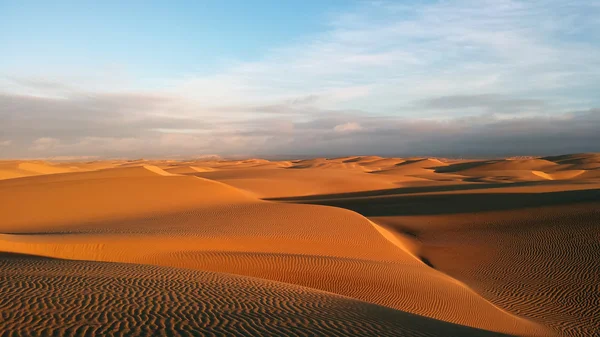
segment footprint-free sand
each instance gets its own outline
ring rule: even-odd
[[[385,158],[370,156],[280,161],[253,159],[234,161],[170,161],[150,160],[82,162],[0,161],[0,336],[201,336],[205,335],[376,336],[592,336],[600,334],[600,154],[576,154],[532,159],[454,160],[439,158]]]

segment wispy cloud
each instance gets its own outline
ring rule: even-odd
[[[518,114],[522,115],[534,113],[538,114],[544,112],[546,108],[546,101],[539,99],[534,99],[516,98],[506,95],[480,94],[478,95],[459,95],[436,97],[429,98],[416,102],[415,109],[430,110],[444,112],[453,112],[457,110],[468,111],[475,111],[476,113],[511,114]]]
[[[600,8],[591,1],[564,2],[549,0],[521,1],[509,0],[491,1],[458,0],[408,5],[382,1],[362,3],[351,11],[332,15],[327,31],[284,46],[276,46],[256,62],[240,61],[217,73],[206,75],[189,74],[184,77],[137,80],[120,72],[30,77],[10,73],[0,81],[0,139],[11,139],[2,149],[0,156],[53,155],[79,155],[124,156],[212,153],[287,154],[374,152],[385,154],[419,152],[462,151],[483,154],[487,149],[490,153],[511,152],[513,148],[523,152],[541,152],[598,150],[591,127],[598,127],[598,118],[600,71]],[[524,126],[531,128],[531,132],[522,131]]]
[[[358,131],[362,129],[362,127],[359,123],[353,122],[348,122],[346,123],[337,125],[334,127],[334,131],[339,132],[351,132]]]

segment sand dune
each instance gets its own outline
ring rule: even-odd
[[[346,210],[315,206],[275,204],[252,199],[228,186],[194,177],[167,176],[143,166],[137,168],[115,169],[119,172],[102,171],[102,179],[89,179],[82,188],[79,182],[60,182],[62,197],[72,199],[72,192],[94,195],[93,204],[78,204],[77,211],[62,216],[64,224],[58,226],[56,216],[69,211],[59,206],[65,202],[55,197],[55,204],[48,204],[44,193],[50,186],[13,186],[13,204],[6,203],[7,208],[26,201],[18,197],[27,195],[29,204],[24,213],[15,213],[2,227],[13,234],[0,236],[5,251],[72,259],[141,263],[227,272],[307,286],[446,321],[495,331],[512,333],[525,331],[540,335],[542,328],[504,312],[454,280],[432,270],[382,236],[367,219]],[[209,199],[189,195],[191,191],[206,192],[207,187],[211,187]],[[186,209],[175,209],[164,215],[166,202]],[[477,310],[482,318],[477,322],[472,322],[471,310]],[[46,214],[45,220],[29,218],[29,214]],[[135,170],[143,177],[122,176]],[[469,303],[469,310],[463,310],[456,303]],[[406,293],[412,293],[419,301],[408,300]],[[175,204],[171,196],[176,188],[178,198]],[[24,223],[29,223],[33,230],[24,230]],[[134,201],[142,197],[143,185],[144,204]],[[222,192],[223,200],[214,197]],[[93,213],[102,208],[105,214]],[[134,213],[146,216],[133,218]],[[167,186],[173,190],[161,190]]]
[[[214,169],[206,167],[186,166],[177,166],[175,167],[168,167],[164,168],[164,170],[170,173],[177,174],[194,174],[200,172],[210,172],[215,171]]]
[[[381,168],[377,171],[371,172],[377,175],[381,175],[390,177],[394,177],[395,181],[400,183],[413,182],[419,183],[433,181],[450,181],[461,180],[463,176],[441,175],[436,173],[434,169],[448,165],[436,159],[425,158],[427,159],[412,159],[397,163],[388,167]]]
[[[358,164],[364,167],[370,172],[379,171],[383,169],[395,166],[405,161],[404,159],[396,158],[378,158],[373,160],[361,160]]]
[[[469,177],[473,180],[482,182],[505,181],[511,182],[520,181],[551,180],[588,179],[596,176],[594,170],[600,167],[597,163],[600,159],[593,155],[575,155],[573,156],[563,156],[532,159],[514,160],[516,159],[484,161],[477,161],[452,164],[446,167],[440,167],[436,168],[435,172],[447,174],[451,173],[464,176]]]
[[[67,226],[104,220],[144,216],[181,209],[234,202],[248,202],[254,200],[242,192],[221,183],[190,176],[165,176],[160,169],[143,167],[107,170],[65,175],[53,175],[0,181],[0,214],[4,214],[1,228],[5,231],[16,231],[49,226]]]
[[[571,169],[592,170],[600,168],[600,154],[576,154],[572,155],[567,155],[546,157],[542,159],[546,160],[557,163],[557,164],[567,166]]]
[[[0,323],[4,332],[9,332],[13,335],[42,336],[49,335],[74,336],[86,335],[107,336],[140,335],[194,335],[343,336],[369,335],[388,336],[436,336],[447,333],[463,336],[496,336],[492,333],[458,326],[339,296],[291,285],[223,274],[150,266],[57,260],[21,255],[1,255],[0,260],[0,285],[3,295],[0,299],[0,308],[5,315]]]
[[[298,335],[386,335],[423,336],[508,334],[522,336],[589,336],[598,332],[599,266],[594,258],[600,249],[595,223],[599,222],[600,174],[594,167],[595,155],[575,155],[522,160],[448,161],[417,158],[404,159],[369,156],[277,162],[255,159],[240,161],[121,161],[48,165],[76,170],[0,180],[0,251],[11,254],[0,255],[0,286],[6,296],[0,296],[0,307],[9,314],[0,327],[20,335],[146,334],[153,329],[169,334],[191,331],[207,334],[289,334],[293,326]],[[88,330],[77,322],[80,316],[94,323]],[[92,291],[77,288],[84,284],[97,285]],[[261,198],[280,198],[275,203]],[[65,314],[45,315],[56,310]],[[36,314],[47,318],[33,321]],[[61,298],[54,304],[48,298]],[[114,316],[96,314],[103,311]]]
[[[528,208],[520,210],[495,211],[465,214],[406,217],[401,216],[377,218],[381,222],[397,230],[415,232],[421,244],[421,253],[438,269],[465,282],[494,303],[512,312],[542,323],[567,336],[591,336],[597,334],[600,323],[600,294],[597,290],[600,265],[597,255],[600,248],[600,230],[597,225],[600,220],[600,201],[561,206]]]
[[[7,179],[31,176],[71,172],[75,170],[73,168],[63,167],[40,161],[25,162],[21,161],[7,161],[5,162],[0,162],[0,180]]]
[[[198,176],[219,181],[253,193],[259,198],[272,198],[292,195],[296,196],[333,193],[338,193],[377,189],[383,189],[396,187],[395,179],[382,178],[370,175],[360,170],[350,170],[334,168],[301,169],[297,168],[255,169],[247,169],[227,170],[194,174]]]
[[[542,159],[529,159],[519,160],[510,159],[506,160],[502,160],[495,162],[485,164],[477,167],[477,170],[482,171],[495,171],[518,170],[536,170],[543,171],[546,169],[551,168],[557,164],[553,162]]]

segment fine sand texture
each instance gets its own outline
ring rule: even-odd
[[[293,285],[225,274],[143,265],[61,260],[25,255],[1,254],[0,265],[3,271],[0,275],[2,322],[2,335],[11,336],[256,336],[435,336],[446,334],[461,336],[501,336],[494,333],[478,330],[418,316],[333,294]]]
[[[205,335],[378,336],[592,336],[600,334],[600,154],[577,154],[527,159],[452,160],[441,158],[385,158],[370,156],[279,161],[258,159],[162,161],[156,160],[74,162],[0,161],[0,336],[201,336]]]

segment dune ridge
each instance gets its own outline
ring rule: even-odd
[[[92,333],[141,333],[143,323],[165,331],[184,331],[188,326],[174,326],[163,319],[175,310],[141,305],[144,295],[168,284],[155,282],[181,273],[183,283],[196,278],[210,283],[232,282],[236,288],[248,280],[260,280],[274,297],[271,308],[260,309],[263,303],[245,302],[240,307],[252,306],[252,311],[236,310],[240,314],[221,325],[224,330],[211,330],[188,312],[175,314],[199,331],[236,332],[240,329],[276,335],[287,329],[248,317],[301,317],[303,335],[381,335],[386,326],[400,330],[389,335],[436,336],[449,329],[463,335],[508,334],[522,336],[582,336],[597,333],[594,304],[600,299],[593,292],[596,265],[592,258],[598,251],[594,221],[600,176],[594,166],[595,155],[578,155],[523,160],[453,161],[424,158],[386,158],[367,156],[276,162],[255,159],[239,161],[121,161],[63,164],[74,171],[0,180],[0,252],[0,261],[16,271],[0,272],[0,281],[10,285],[11,303],[2,303],[11,314],[10,330],[41,335],[44,324],[57,333],[79,335],[82,327],[61,331],[57,320],[71,321],[77,315],[99,319],[84,308],[80,313],[41,322],[30,330],[19,330],[18,323],[33,319],[24,309],[29,302],[41,311],[49,305],[37,289],[44,279],[62,289],[44,288],[58,295],[75,293],[82,268],[98,270],[98,277],[108,283],[114,270],[134,270],[124,278],[139,278],[141,283],[131,285],[136,291],[122,295],[133,308],[116,307],[121,316],[141,312],[151,320],[130,318],[130,325],[106,331],[106,317]],[[192,292],[184,307],[204,310],[201,317],[227,316],[217,305],[233,296],[217,286],[215,301]],[[362,305],[371,305],[398,321],[373,323],[373,318]],[[354,303],[345,316],[328,305],[339,298]],[[331,308],[327,325],[317,319],[321,308]],[[311,307],[290,310],[289,296]],[[304,293],[319,293],[309,299],[290,294],[287,286]],[[19,300],[18,292],[36,292],[38,299]],[[557,281],[543,281],[544,272],[555,276]],[[541,210],[548,210],[544,221],[537,221]],[[543,222],[567,224],[571,226],[547,225]],[[365,324],[346,322],[352,317]],[[95,303],[108,309],[108,303]]]
[[[430,271],[418,261],[400,251],[377,232],[370,221],[351,211],[319,206],[280,204],[253,199],[227,185],[195,177],[157,175],[142,180],[145,189],[142,194],[156,196],[157,200],[145,198],[143,206],[153,208],[149,216],[133,219],[129,217],[131,213],[144,214],[140,204],[133,202],[126,203],[112,196],[117,194],[124,198],[133,199],[134,195],[125,195],[123,189],[132,190],[123,179],[122,174],[107,174],[94,185],[90,179],[84,186],[88,194],[97,196],[95,203],[114,203],[101,207],[112,209],[104,218],[89,216],[87,207],[79,206],[79,213],[72,213],[68,226],[60,229],[52,217],[47,223],[37,221],[30,232],[21,227],[30,212],[52,215],[44,203],[45,198],[39,198],[38,209],[29,208],[27,212],[4,224],[4,229],[21,228],[20,232],[1,235],[0,240],[5,251],[70,259],[162,265],[232,273],[297,284],[342,295],[449,322],[504,332],[526,331],[539,335],[542,328],[499,310],[474,293],[458,287],[450,280]],[[177,190],[180,198],[175,205],[180,206],[187,201],[190,208],[161,216],[157,210],[170,195],[162,190],[164,181]],[[202,197],[187,194],[179,183],[174,182],[185,178],[185,185],[191,192],[206,186],[190,184],[194,181],[211,184],[210,204]],[[472,323],[469,311],[456,310],[459,302],[468,303],[479,311],[482,319]],[[20,187],[30,202],[38,193],[45,195],[46,187],[36,190],[27,185]],[[401,294],[411,292],[427,305],[414,303]],[[252,226],[240,226],[239,219],[252,219]],[[55,204],[49,206],[60,215],[64,211]],[[223,200],[214,199],[214,195],[219,193],[225,191]],[[354,270],[360,277],[355,281],[348,270]],[[63,193],[67,193],[69,185],[62,181]],[[127,177],[127,183],[136,182],[140,178]],[[117,209],[116,204],[127,205],[126,209]],[[13,203],[22,202],[13,194]],[[245,269],[241,267],[240,261],[247,261]],[[332,262],[338,267],[328,270]],[[416,286],[424,283],[432,287]],[[311,214],[309,219],[300,214]],[[283,273],[272,272],[283,268]],[[129,175],[133,168],[126,168]],[[109,193],[106,188],[115,189]],[[77,180],[76,188],[81,188]],[[160,189],[154,192],[151,187]]]
[[[296,286],[230,275],[151,266],[59,260],[19,255],[4,255],[0,260],[0,286],[3,290],[0,307],[4,313],[9,312],[0,323],[5,330],[17,335],[39,336],[48,335],[72,336],[87,335],[121,336],[126,335],[204,335],[208,334],[244,336],[248,335],[291,336],[315,335],[322,336],[350,336],[376,334],[382,336],[435,336],[442,332],[467,336],[498,336],[496,334],[424,318],[364,302]],[[87,285],[84,293],[74,291],[82,282]]]

